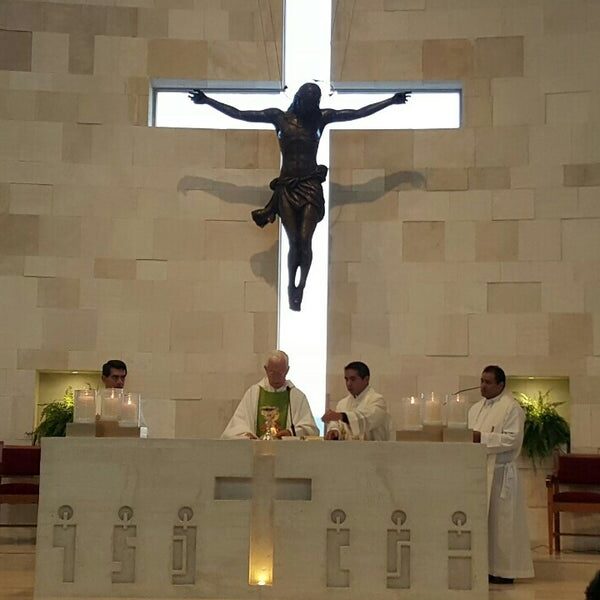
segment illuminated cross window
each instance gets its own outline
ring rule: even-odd
[[[179,87],[202,87],[214,98],[243,110],[253,110],[274,107],[286,110],[299,86],[306,82],[316,82],[322,89],[321,108],[357,108],[386,98],[396,91],[415,90],[407,105],[389,107],[374,115],[357,121],[334,124],[326,128],[320,142],[318,163],[329,165],[329,129],[427,129],[458,128],[460,120],[460,93],[457,86],[450,90],[445,86],[400,83],[383,87],[344,86],[344,91],[331,94],[330,76],[331,66],[331,3],[327,0],[286,0],[284,26],[284,57],[282,91],[257,91],[260,85],[246,82],[230,92],[223,94],[224,85],[208,81],[206,85],[186,83]],[[290,355],[290,379],[306,393],[316,420],[324,413],[326,385],[328,280],[328,238],[329,220],[327,210],[324,218],[317,227],[313,239],[313,260],[307,282],[300,312],[289,311],[287,293],[287,265],[288,241],[280,226],[278,310],[278,347]],[[173,91],[172,86],[156,84],[155,89],[154,125],[161,127],[185,127],[215,129],[271,129],[271,125],[238,121],[225,116],[208,106],[192,104],[184,90]],[[326,206],[328,199],[327,181],[323,187]]]

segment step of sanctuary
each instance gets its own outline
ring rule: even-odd
[[[546,547],[534,550],[533,557],[536,580],[551,581],[574,581],[589,582],[600,568],[600,552],[592,552],[594,553],[567,551],[557,554],[549,555]]]

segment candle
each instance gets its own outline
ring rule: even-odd
[[[122,401],[123,401],[123,390],[116,388],[109,388],[101,391],[101,395],[102,399],[101,404],[101,419],[107,421],[114,421],[118,420],[120,414]]]
[[[424,423],[430,425],[441,425],[442,421],[442,409],[441,404],[432,392],[430,398],[426,401],[425,406],[425,412]]]
[[[126,427],[137,427],[139,423],[139,409],[140,401],[139,403],[140,395],[132,392],[125,394],[121,408],[121,412],[119,420],[119,425]]]
[[[447,402],[447,424],[448,428],[463,429],[467,427],[467,403],[458,395],[455,397],[449,395]]]
[[[76,423],[95,423],[96,407],[95,390],[74,390],[74,416],[73,421]]]
[[[421,404],[413,395],[412,397],[403,399],[404,405],[404,428],[407,430],[417,430],[422,428],[421,415]]]

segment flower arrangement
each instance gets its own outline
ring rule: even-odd
[[[525,412],[526,418],[524,432],[523,449],[535,465],[537,461],[541,461],[552,454],[555,450],[565,446],[569,449],[570,439],[570,430],[568,422],[557,412],[556,407],[565,403],[550,401],[550,389],[543,393],[539,390],[537,397],[531,396],[521,392],[514,392],[515,396]]]
[[[74,400],[74,393],[72,387],[68,386],[65,391],[62,399],[53,401],[45,405],[42,411],[40,422],[32,433],[34,445],[38,443],[42,437],[64,437],[66,434],[66,427],[68,422],[73,422]]]

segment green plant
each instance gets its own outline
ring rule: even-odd
[[[33,444],[37,444],[42,437],[64,437],[66,434],[66,427],[68,423],[73,421],[74,401],[74,393],[72,387],[68,386],[65,391],[62,399],[45,404],[41,414],[41,420],[33,432]]]
[[[526,417],[524,432],[523,448],[534,464],[551,455],[554,450],[566,445],[568,448],[570,441],[570,431],[568,422],[557,412],[556,407],[565,403],[561,402],[553,402],[549,401],[550,389],[543,393],[538,390],[538,397],[533,397],[521,392],[515,392],[515,396],[525,411]]]

